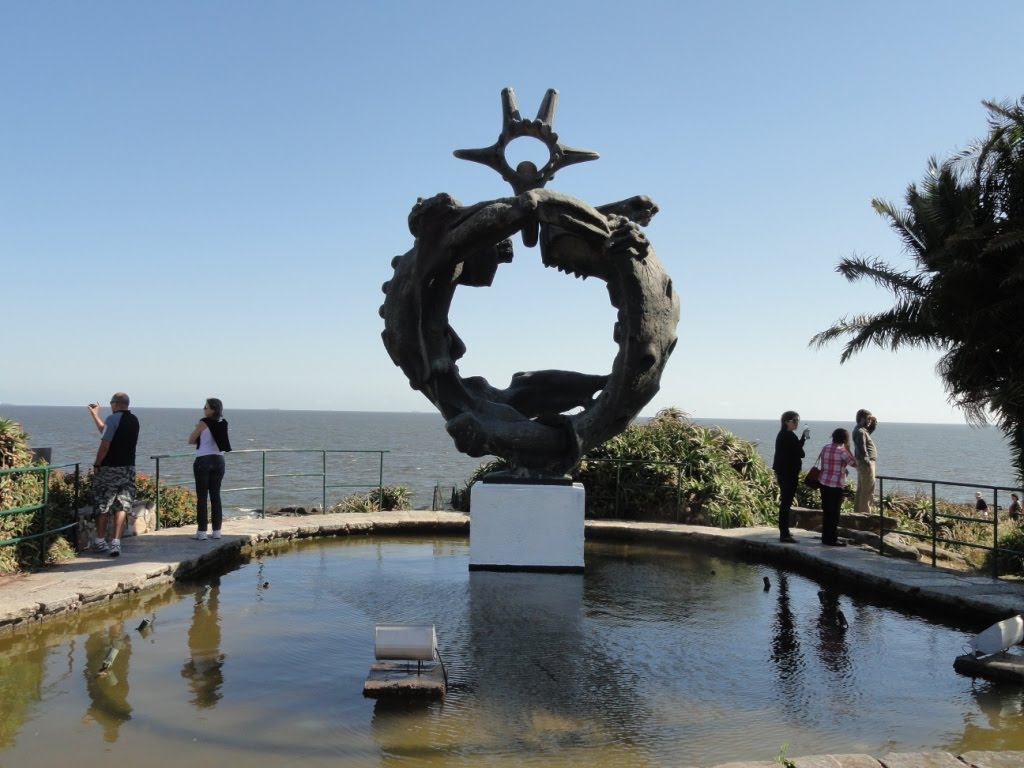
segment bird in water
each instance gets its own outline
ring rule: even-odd
[[[770,579],[766,576],[764,576],[763,579],[764,587],[764,591],[769,591],[771,586]]]

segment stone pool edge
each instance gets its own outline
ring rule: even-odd
[[[221,540],[195,541],[190,527],[166,529],[127,539],[120,558],[84,553],[71,561],[25,575],[11,577],[0,585],[0,634],[125,595],[198,577],[230,565],[233,561],[296,540],[326,536],[468,534],[471,519],[464,513],[415,510],[366,514],[346,513],[306,516],[226,519]],[[883,556],[868,547],[823,548],[816,533],[793,529],[798,545],[781,544],[776,529],[767,527],[720,529],[702,526],[624,521],[585,521],[588,540],[633,541],[722,552],[778,564],[841,582],[844,586],[864,588],[884,598],[955,611],[978,620],[999,620],[1024,611],[1024,582],[1005,581],[933,567],[928,564]]]

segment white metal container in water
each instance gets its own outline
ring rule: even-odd
[[[375,626],[375,659],[431,661],[435,658],[437,647],[435,625],[400,625],[388,624]]]

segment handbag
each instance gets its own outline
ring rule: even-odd
[[[804,484],[813,489],[821,489],[820,476],[820,471],[819,467],[815,465],[810,469],[807,472],[803,480]]]

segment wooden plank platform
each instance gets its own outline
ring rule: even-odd
[[[1024,684],[1024,655],[1004,651],[999,653],[983,656],[968,654],[956,657],[954,664],[954,669],[961,674],[993,680]]]
[[[364,697],[372,698],[440,700],[446,695],[446,682],[443,668],[439,663],[425,662],[418,668],[416,662],[376,662],[371,665],[370,672],[364,684],[363,693]]]

